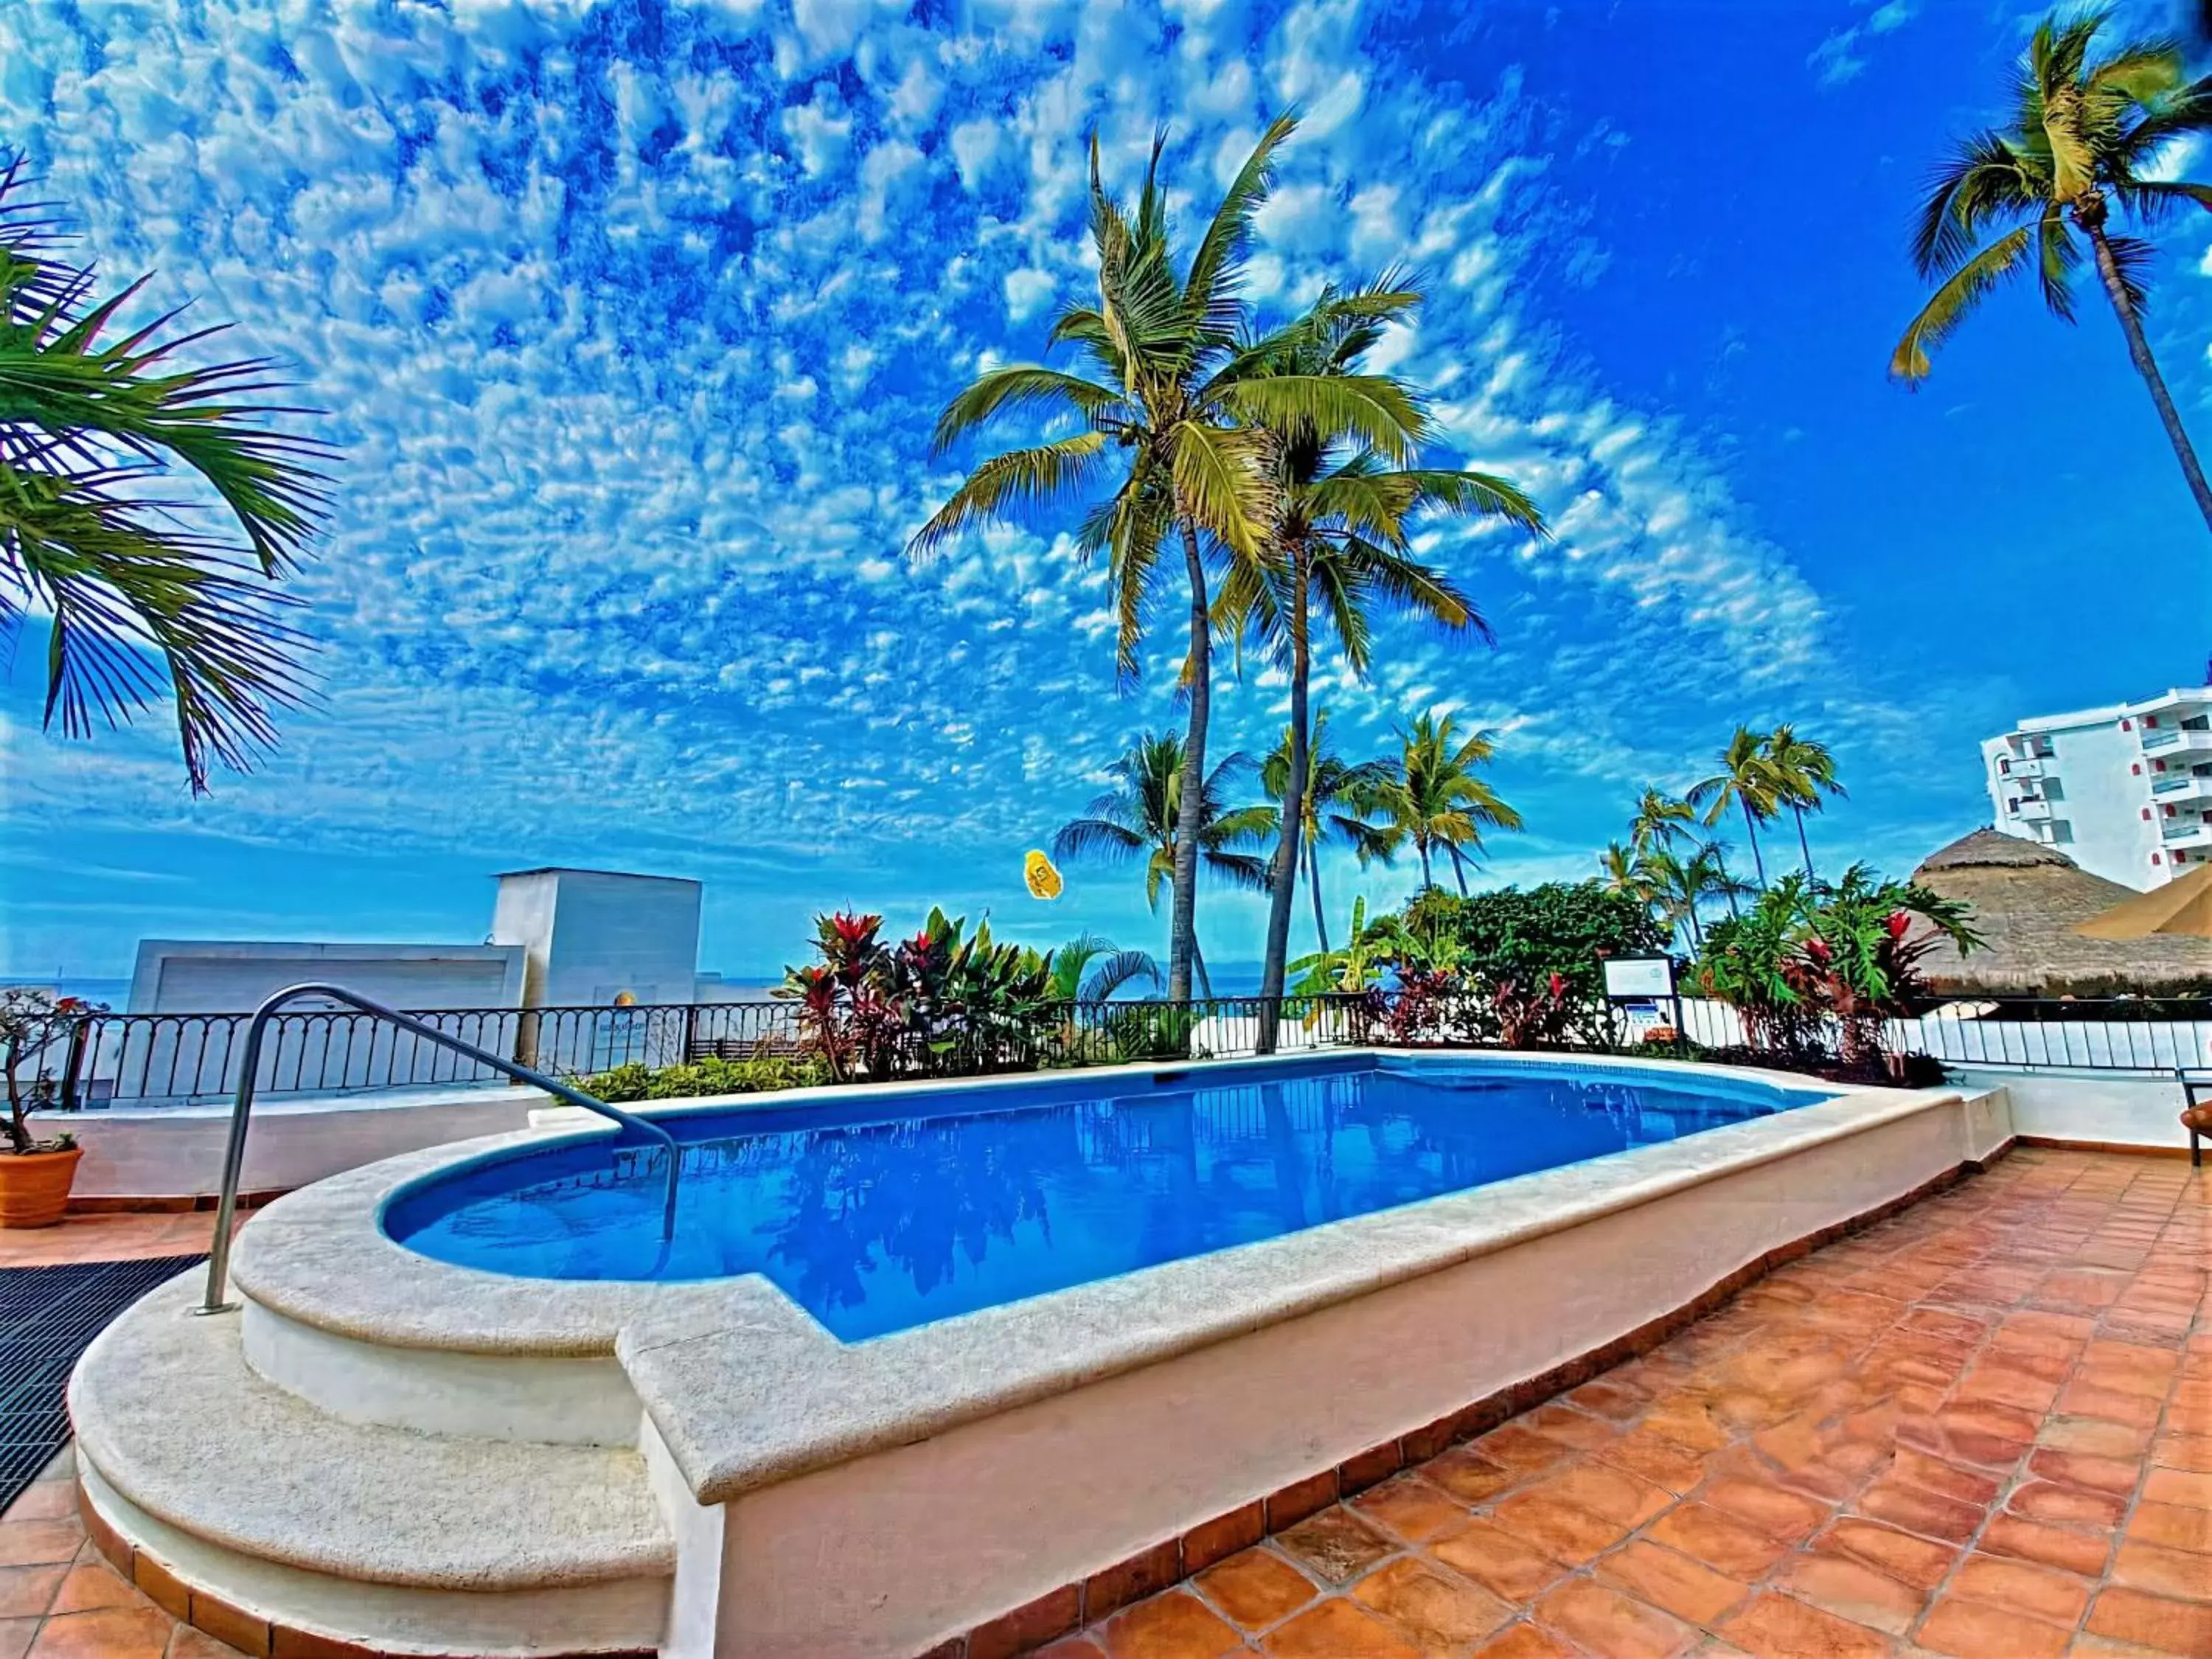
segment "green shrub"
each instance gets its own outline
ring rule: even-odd
[[[695,1062],[656,1068],[635,1061],[585,1079],[582,1088],[602,1100],[617,1104],[642,1101],[762,1092],[812,1086],[830,1081],[825,1069],[816,1060],[779,1057],[729,1060],[709,1056]]]

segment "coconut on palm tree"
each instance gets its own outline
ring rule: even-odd
[[[1834,758],[1825,744],[1799,736],[1791,724],[1778,726],[1766,738],[1766,755],[1774,771],[1778,802],[1793,811],[1806,873],[1809,879],[1815,875],[1805,826],[1805,814],[1824,810],[1823,794],[1840,798],[1847,793],[1838,781]]]
[[[1745,823],[1760,888],[1767,884],[1757,833],[1759,825],[1772,821],[1780,805],[1780,781],[1767,751],[1765,736],[1740,725],[1718,757],[1721,770],[1692,786],[1686,798],[1692,806],[1702,811],[1704,824],[1713,827],[1732,809],[1740,810]]]
[[[2014,80],[2010,121],[1965,140],[1934,174],[1916,226],[1911,252],[1921,276],[1938,285],[1894,350],[1890,372],[1910,384],[1929,374],[1931,354],[2001,282],[2031,272],[2047,309],[2064,321],[2075,319],[2074,282],[2086,242],[2090,260],[2207,526],[2212,528],[2212,493],[2148,343],[2141,321],[2154,250],[2148,240],[2113,230],[2114,210],[2148,229],[2188,205],[2212,208],[2212,186],[2158,176],[2182,139],[2212,129],[2212,79],[2190,79],[2176,42],[2157,39],[2124,39],[2094,52],[2111,14],[2090,10],[2066,21],[2048,17],[2036,30]]]
[[[1091,147],[1091,230],[1097,269],[1097,301],[1061,309],[1048,340],[1076,346],[1088,357],[1089,375],[1027,363],[988,369],[943,410],[933,436],[937,453],[985,424],[1017,417],[1073,423],[1073,434],[1009,449],[980,464],[911,540],[909,552],[922,556],[974,526],[1058,502],[1084,505],[1079,549],[1108,557],[1118,620],[1117,664],[1125,679],[1136,676],[1146,601],[1171,540],[1179,546],[1188,604],[1188,637],[1180,678],[1188,709],[1182,800],[1201,799],[1211,704],[1211,553],[1233,562],[1262,558],[1275,501],[1267,432],[1303,422],[1357,436],[1394,460],[1409,457],[1421,416],[1401,387],[1387,377],[1269,373],[1283,350],[1277,337],[1250,337],[1237,289],[1255,212],[1269,194],[1275,155],[1297,125],[1287,116],[1273,121],[1232,181],[1187,262],[1172,245],[1160,165],[1165,141],[1157,139],[1133,210],[1104,188],[1096,138]],[[1169,977],[1171,998],[1189,994],[1201,836],[1194,817],[1175,836]]]
[[[1408,523],[1425,511],[1455,512],[1512,520],[1540,536],[1546,533],[1540,510],[1508,480],[1477,472],[1394,466],[1358,433],[1334,431],[1310,419],[1274,425],[1272,474],[1278,496],[1267,561],[1235,567],[1223,586],[1216,611],[1230,631],[1255,633],[1273,649],[1290,675],[1290,703],[1283,825],[1273,865],[1271,903],[1263,956],[1260,1050],[1273,1050],[1273,1011],[1286,975],[1290,920],[1304,842],[1300,833],[1316,605],[1354,676],[1364,676],[1370,658],[1371,612],[1382,607],[1410,612],[1450,629],[1489,633],[1481,617],[1446,575],[1411,556]],[[1409,312],[1419,296],[1407,284],[1389,276],[1346,296],[1326,292],[1300,330],[1286,331],[1269,368],[1292,375],[1343,377],[1357,374],[1364,353],[1379,339],[1384,322]]]
[[[270,404],[270,363],[252,358],[187,368],[172,358],[221,331],[172,331],[167,316],[134,331],[117,324],[147,279],[102,295],[94,268],[64,258],[48,204],[24,200],[27,180],[18,156],[0,163],[0,646],[10,645],[28,611],[50,617],[44,720],[73,738],[125,722],[166,693],[173,700],[181,754],[193,792],[204,792],[210,760],[241,771],[276,741],[275,711],[298,704],[304,692],[297,662],[308,641],[284,618],[293,603],[274,585],[304,557],[325,517],[324,445],[270,427],[270,417],[296,412]]]
[[[1499,797],[1477,770],[1493,758],[1496,734],[1484,729],[1462,738],[1455,716],[1424,714],[1400,732],[1401,750],[1392,778],[1380,798],[1393,848],[1412,843],[1419,858],[1424,887],[1433,886],[1432,851],[1440,848],[1450,858],[1459,892],[1466,896],[1465,865],[1470,854],[1482,848],[1486,829],[1518,830],[1523,823],[1519,813]]]
[[[1334,747],[1328,732],[1328,711],[1316,711],[1307,748],[1306,781],[1295,809],[1287,805],[1292,771],[1293,733],[1289,728],[1260,767],[1261,788],[1285,813],[1296,810],[1304,824],[1301,868],[1309,887],[1319,951],[1326,955],[1330,949],[1322,885],[1320,850],[1330,842],[1351,849],[1363,868],[1372,862],[1390,863],[1394,857],[1388,825],[1376,820],[1382,807],[1382,793],[1394,776],[1390,763],[1379,759],[1355,763],[1346,760]]]
[[[1196,826],[1203,870],[1231,886],[1258,892],[1267,887],[1268,864],[1258,850],[1275,829],[1276,813],[1266,805],[1230,806],[1229,791],[1253,769],[1249,757],[1236,752],[1221,760],[1206,776],[1194,813],[1182,811],[1187,767],[1183,741],[1172,734],[1145,734],[1108,769],[1115,784],[1091,802],[1085,815],[1060,827],[1053,847],[1055,858],[1141,864],[1147,908],[1157,912],[1161,890],[1173,885],[1180,826],[1188,821]],[[1208,997],[1212,991],[1194,938],[1191,942],[1194,970]]]

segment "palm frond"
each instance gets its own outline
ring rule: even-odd
[[[1298,126],[1296,113],[1286,112],[1273,118],[1224,193],[1200,240],[1182,288],[1188,317],[1195,323],[1214,330],[1233,331],[1237,319],[1233,303],[1235,269],[1250,238],[1252,218],[1272,189],[1276,154]]]
[[[946,542],[973,525],[1008,518],[1025,509],[1074,494],[1091,482],[1106,454],[1108,439],[1094,430],[1043,445],[1004,452],[979,465],[945,504],[908,541],[907,553],[917,561],[932,556]]]
[[[1940,286],[1907,329],[1893,356],[1890,372],[1893,377],[1914,384],[1932,372],[1930,356],[2000,283],[2020,270],[2029,250],[2033,229],[2026,226],[2009,233],[1967,260]]]
[[[982,375],[951,401],[937,419],[932,439],[932,456],[940,455],[963,434],[1001,415],[1042,406],[1058,412],[1072,411],[1094,422],[1121,409],[1119,393],[1081,377],[1036,365],[1018,364],[994,370]]]

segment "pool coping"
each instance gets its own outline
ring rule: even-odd
[[[271,1204],[241,1232],[234,1277],[253,1301],[307,1324],[379,1345],[520,1356],[616,1356],[697,1501],[711,1504],[1196,1350],[1540,1237],[1654,1201],[1726,1172],[1750,1169],[1962,1100],[1960,1089],[1850,1091],[1787,1073],[1671,1062],[1432,1048],[1410,1052],[1535,1067],[1747,1080],[1831,1097],[1780,1113],[1176,1261],[854,1343],[841,1342],[762,1275],[668,1285],[522,1279],[435,1261],[392,1242],[377,1223],[383,1200],[427,1174],[525,1146],[576,1138],[564,1128],[490,1137],[404,1155],[334,1177]],[[1211,1077],[1279,1069],[1298,1060],[1404,1055],[1401,1049],[1334,1049],[1263,1060],[1097,1068],[1097,1079],[1202,1069]],[[792,1106],[830,1091],[808,1091],[693,1102],[657,1116]],[[871,1085],[869,1100],[942,1091],[938,1084]],[[984,1088],[1036,1082],[1033,1073],[981,1081]]]

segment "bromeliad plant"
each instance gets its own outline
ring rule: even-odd
[[[1972,927],[1971,907],[1915,884],[1881,880],[1864,865],[1855,865],[1833,884],[1794,872],[1778,880],[1741,918],[1712,924],[1693,975],[1705,992],[1736,1007],[1753,1045],[1796,1061],[1818,1057],[1832,1033],[1845,1070],[1863,1071],[1887,1059],[1882,1041],[1885,1022],[1911,1013],[1927,993],[1921,967],[1928,957],[1948,945],[1963,955],[1984,943]]]

